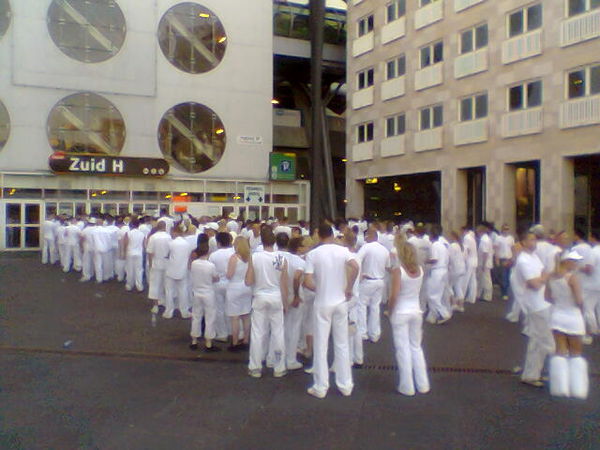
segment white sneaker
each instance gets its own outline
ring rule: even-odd
[[[192,317],[193,316],[189,313],[182,313],[181,316],[183,319],[188,319]]]
[[[376,343],[380,340],[380,336],[375,336],[377,337],[370,338],[370,340],[372,343]]]
[[[314,370],[315,369],[311,366],[309,367],[304,368],[304,372],[308,374],[313,374]]]
[[[338,389],[343,396],[347,397],[351,395],[353,390],[352,388],[348,389],[343,389],[339,387],[338,388]]]
[[[327,394],[316,390],[314,387],[311,387],[307,389],[307,393],[310,395],[319,399],[321,399],[325,398],[326,395]]]
[[[287,370],[284,370],[280,371],[274,371],[273,375],[275,378],[279,378],[283,377],[287,375]]]
[[[585,345],[590,345],[593,343],[593,339],[592,336],[588,335],[586,335],[582,337],[582,343]]]
[[[251,377],[256,378],[261,378],[262,374],[262,371],[259,369],[251,369],[253,370],[249,370],[248,373]]]
[[[172,319],[173,315],[173,311],[165,311],[162,316],[163,318],[168,319]]]
[[[288,370],[297,370],[302,368],[303,366],[303,364],[297,361],[295,361],[286,365]]]

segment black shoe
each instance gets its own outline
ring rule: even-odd
[[[193,350],[197,350],[198,349],[198,345],[196,342],[195,344],[191,344],[190,343],[189,348]]]
[[[215,346],[210,346],[212,347],[207,347],[205,348],[205,352],[210,353],[220,352],[221,350],[221,349]]]
[[[236,353],[240,351],[241,351],[240,345],[239,344],[237,345],[231,345],[227,347],[227,350],[230,352]]]
[[[363,364],[354,363],[352,366],[352,368],[357,369],[361,369],[363,368]]]

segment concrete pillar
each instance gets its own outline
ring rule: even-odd
[[[540,210],[540,218],[543,225],[548,229],[573,231],[574,203],[574,165],[572,160],[561,156],[556,153],[542,159],[540,163]]]
[[[511,230],[516,231],[516,205],[515,182],[516,179],[515,166],[510,164],[504,164],[501,172],[502,182],[502,202],[501,206],[502,210],[502,223],[508,224]]]
[[[346,218],[353,217],[357,218],[364,215],[364,208],[365,204],[364,197],[364,186],[362,181],[356,180],[349,176],[347,177],[346,184],[346,198],[347,202],[346,207]]]
[[[466,223],[467,211],[467,178],[466,171],[457,169],[453,167],[448,167],[441,170],[441,225],[446,232],[453,230],[459,230],[461,226]]]

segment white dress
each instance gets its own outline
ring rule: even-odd
[[[226,293],[225,312],[227,316],[237,316],[249,314],[251,310],[252,288],[245,285],[245,276],[249,265],[238,258],[236,264],[235,271],[233,276],[228,283]]]
[[[549,282],[552,298],[554,303],[552,309],[550,323],[551,329],[569,335],[576,335],[581,336],[585,334],[585,326],[583,316],[581,310],[576,303],[571,287],[569,286],[567,277],[561,277],[559,278],[551,278]]]

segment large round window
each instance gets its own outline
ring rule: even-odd
[[[115,155],[120,153],[125,141],[125,126],[123,118],[120,113],[110,101],[96,94],[90,93],[79,93],[64,98],[53,108],[48,119],[47,130],[49,142],[54,151],[109,154]]]
[[[226,143],[226,133],[222,121],[211,109],[201,104],[191,102],[177,105],[165,113],[159,125],[158,137],[161,150],[168,162],[174,162],[185,171],[195,173],[205,171],[216,165],[222,157]]]
[[[53,0],[48,11],[47,19],[49,32],[53,40],[63,53],[72,58],[85,63],[95,63],[105,61],[118,53],[124,42],[126,34],[126,23],[123,13],[115,0]]]
[[[0,100],[0,151],[4,147],[9,137],[10,131],[10,117],[6,108]]]
[[[208,72],[217,66],[223,58],[226,49],[227,39],[224,28],[216,15],[208,9],[195,3],[181,3],[168,10],[160,21],[158,34],[160,46],[165,57],[176,67],[186,72],[194,74]]]
[[[6,32],[10,24],[11,16],[11,10],[10,5],[8,0],[0,0],[0,38],[2,38]]]

